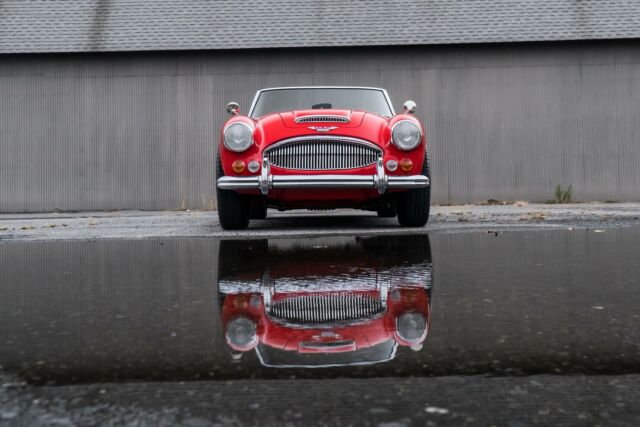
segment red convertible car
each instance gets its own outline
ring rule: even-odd
[[[355,87],[289,87],[264,89],[257,92],[247,115],[241,115],[237,102],[228,103],[227,110],[231,116],[222,129],[217,160],[217,199],[220,224],[225,229],[242,229],[247,227],[250,219],[264,219],[269,207],[279,210],[353,208],[377,211],[380,217],[397,217],[402,226],[421,227],[428,221],[430,201],[430,177],[423,126],[414,116],[416,104],[407,100],[402,114],[396,114],[385,90],[377,88]]]
[[[295,243],[285,240],[221,241],[218,285],[222,304],[222,322],[225,339],[235,358],[254,350],[261,364],[268,367],[304,367],[311,368],[376,364],[394,359],[399,346],[420,350],[427,335],[431,316],[430,301],[432,278],[431,256],[427,235],[412,236],[322,238]]]

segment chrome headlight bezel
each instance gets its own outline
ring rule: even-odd
[[[233,152],[243,152],[247,150],[254,144],[253,134],[254,128],[245,122],[233,122],[225,127],[223,131],[223,143],[225,147],[229,150]],[[243,134],[241,136],[243,140],[238,143],[236,139],[236,142],[232,141],[233,136],[229,133],[234,127],[238,129],[242,129]]]
[[[407,151],[414,149],[419,146],[422,140],[422,131],[419,125],[414,121],[405,119],[397,122],[392,126],[391,131],[391,140],[393,144],[397,147],[402,150]],[[402,127],[407,127],[405,126],[409,126],[413,128],[412,136],[412,140],[406,141],[407,138],[401,139],[398,133],[402,131]]]
[[[409,311],[401,314],[396,318],[396,333],[402,340],[413,343],[422,341],[428,332],[428,323],[426,317],[422,313],[415,311]],[[411,325],[412,322],[418,324],[419,328],[415,328],[416,325]],[[413,327],[411,331],[407,330],[407,327]],[[406,323],[408,319],[409,324]],[[414,321],[418,320],[418,322]]]
[[[225,329],[225,337],[228,343],[234,347],[239,348],[251,348],[258,340],[256,323],[252,320],[244,316],[237,316],[227,322]],[[244,337],[239,337],[238,332],[245,335]],[[246,328],[246,331],[242,331],[242,328]]]

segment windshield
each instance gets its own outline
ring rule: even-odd
[[[259,117],[270,113],[294,110],[321,109],[356,109],[363,110],[389,117],[393,115],[392,109],[383,90],[368,88],[284,88],[261,91],[257,98],[250,113],[250,117]]]

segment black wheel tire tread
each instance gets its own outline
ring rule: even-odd
[[[428,222],[430,207],[430,194],[431,186],[419,189],[413,189],[399,195],[397,203],[398,220],[401,226],[408,227],[422,227]],[[422,170],[422,174],[430,178],[430,172],[428,155],[425,159]]]
[[[224,190],[219,190],[216,185],[217,202],[218,216],[221,227],[226,230],[238,230],[247,228],[249,224],[249,206],[248,199],[234,191]],[[222,177],[224,174],[219,156],[216,158],[217,168],[217,178]]]

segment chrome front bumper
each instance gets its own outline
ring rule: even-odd
[[[388,189],[405,189],[424,188],[430,185],[429,177],[422,175],[400,176],[390,176],[385,173],[382,157],[376,163],[376,175],[271,175],[270,170],[270,165],[266,157],[262,162],[261,174],[257,176],[245,177],[236,177],[224,176],[217,179],[217,188],[224,190],[237,190],[258,189],[263,195],[267,195],[270,189],[376,189],[381,196]]]

